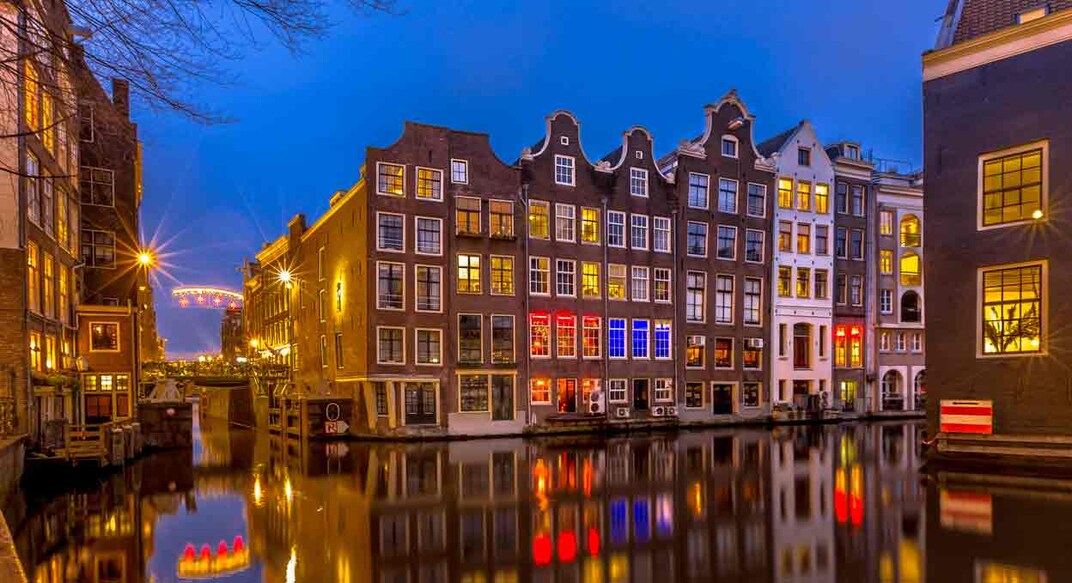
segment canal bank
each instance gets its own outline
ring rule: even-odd
[[[24,440],[20,437],[9,439],[0,440],[0,509],[6,506],[11,497],[16,494],[22,477],[25,465],[25,451]],[[17,554],[12,536],[3,513],[0,511],[0,581],[14,583],[26,583],[27,579]]]

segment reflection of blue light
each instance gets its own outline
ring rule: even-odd
[[[610,506],[610,535],[611,543],[617,545],[622,545],[627,543],[628,539],[628,504],[626,499],[619,498],[611,501]]]
[[[650,505],[649,500],[638,498],[633,503],[635,536],[638,542],[647,542],[651,537],[651,528]]]
[[[656,516],[656,526],[657,532],[660,538],[669,537],[673,532],[673,502],[669,494],[663,494],[657,499]]]

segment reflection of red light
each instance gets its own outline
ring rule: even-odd
[[[577,543],[576,536],[573,531],[564,531],[559,534],[558,549],[558,555],[561,562],[572,562],[575,560],[577,551]]]
[[[587,535],[587,546],[589,554],[594,557],[599,555],[601,545],[601,541],[599,531],[594,527],[589,527]]]
[[[201,547],[200,556],[200,560],[209,560],[211,557],[211,550],[209,544],[205,544]]]
[[[849,500],[850,504],[850,513],[853,526],[859,526],[862,524],[863,516],[863,511],[862,498],[857,495],[852,495]]]
[[[189,304],[189,300],[185,297],[184,297],[179,300],[180,307],[187,307]]]
[[[217,555],[222,557],[227,555],[229,551],[228,545],[227,545],[226,541],[221,540],[218,545],[217,550]]]
[[[845,491],[841,489],[835,489],[835,498],[834,503],[837,522],[843,524],[847,522],[848,518],[848,498]]]
[[[596,316],[583,316],[583,322],[586,327],[594,327],[598,326],[600,321],[600,317]]]
[[[533,557],[535,565],[546,565],[550,564],[552,555],[552,542],[550,536],[546,534],[539,534],[534,537],[533,542]]]
[[[233,549],[235,553],[241,552],[244,548],[244,538],[240,535],[235,537],[234,542]]]
[[[196,550],[192,544],[187,544],[184,550],[183,559],[189,561],[193,561],[196,556]]]

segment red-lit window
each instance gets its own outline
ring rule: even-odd
[[[550,357],[551,331],[550,316],[547,314],[530,314],[530,355],[536,357]]]
[[[846,326],[836,326],[834,333],[834,344],[835,366],[839,367],[843,367],[847,366],[847,338],[848,332]]]
[[[862,352],[863,332],[861,326],[853,326],[850,330],[849,362],[851,367],[858,368],[863,367],[862,358]]]
[[[835,366],[858,368],[863,366],[862,357],[863,330],[860,325],[840,325],[834,328],[834,346]]]
[[[576,316],[568,314],[556,315],[557,347],[557,357],[576,358]]]
[[[582,320],[583,324],[582,351],[583,358],[597,358],[601,357],[601,341],[602,337],[601,322],[601,318],[594,316],[585,316]]]

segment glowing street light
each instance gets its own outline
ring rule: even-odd
[[[289,286],[292,281],[292,275],[288,269],[281,269],[278,274],[278,278],[279,282]]]
[[[155,259],[151,251],[147,250],[142,250],[144,251],[139,252],[137,258],[139,264],[143,267],[148,268],[153,266]]]
[[[1042,219],[1044,215],[1042,210],[1041,209],[1037,209],[1033,212],[1032,217],[1033,219],[1038,220]]]

